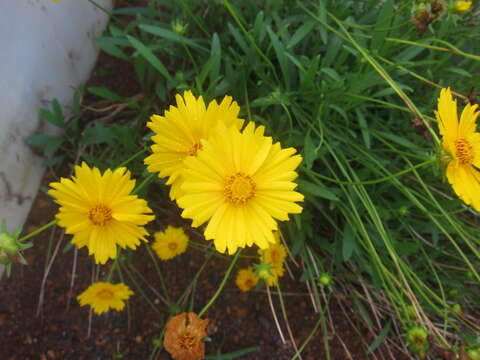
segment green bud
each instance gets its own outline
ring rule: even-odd
[[[259,278],[265,280],[273,276],[272,270],[273,268],[271,265],[263,263],[259,263],[261,264],[255,264],[254,267],[254,274]]]
[[[457,315],[458,315],[462,313],[462,309],[460,304],[457,303],[452,306],[452,312]]]
[[[17,242],[17,239],[13,236],[6,232],[2,232],[1,234],[0,232],[0,249],[4,251],[5,253],[10,254],[16,254],[19,250],[20,252],[21,248]]]
[[[406,206],[401,206],[398,210],[399,214],[403,217],[407,216],[408,214],[409,216],[409,208]]]
[[[471,349],[467,351],[468,360],[480,360],[480,348],[478,349]]]
[[[406,341],[409,346],[413,348],[418,348],[427,346],[427,339],[428,335],[427,331],[423,328],[419,326],[412,326],[407,332],[406,337]]]
[[[458,298],[459,293],[457,289],[451,289],[448,293],[449,296],[454,299]]]
[[[327,274],[326,272],[321,274],[318,280],[318,284],[321,286],[327,286],[331,285],[332,281],[332,277],[328,272]]]
[[[173,31],[174,32],[179,35],[183,35],[186,33],[188,26],[188,24],[184,24],[181,20],[177,19],[174,19],[171,23],[171,27]]]

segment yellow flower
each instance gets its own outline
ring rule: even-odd
[[[442,136],[442,144],[443,148],[449,155],[449,161],[447,166],[446,175],[448,180],[456,194],[467,204],[473,206],[476,210],[480,211],[480,172],[476,169],[480,167],[480,133],[476,132],[476,120],[479,114],[477,110],[478,106],[467,104],[463,110],[459,122],[457,112],[457,103],[453,99],[450,88],[441,90],[440,96],[438,102],[438,109],[435,113],[439,126],[440,132]]]
[[[202,97],[196,98],[190,91],[186,91],[182,96],[176,95],[177,106],[171,106],[164,116],[152,115],[147,125],[155,134],[152,138],[154,143],[151,148],[152,154],[144,160],[149,172],[157,172],[160,178],[168,177],[167,185],[172,185],[170,192],[171,199],[175,200],[181,195],[182,171],[184,167],[183,162],[185,158],[196,156],[198,150],[202,148],[201,139],[208,139],[220,123],[229,126],[234,125],[240,128],[244,121],[237,118],[239,107],[235,101],[229,96],[225,96],[220,105],[214,100],[206,107]]]
[[[164,338],[164,347],[168,351],[174,360],[200,360],[205,358],[205,344],[203,339],[208,336],[206,330],[209,320],[207,319],[201,320],[196,313],[191,312],[189,313],[182,313],[171,318],[167,323]]]
[[[250,291],[253,287],[255,287],[258,282],[258,278],[254,273],[252,267],[247,267],[249,268],[244,268],[239,270],[236,277],[235,282],[239,289],[244,292]]]
[[[173,258],[178,255],[182,254],[186,250],[188,243],[189,239],[182,228],[178,228],[170,226],[168,226],[164,232],[158,232],[154,234],[155,240],[152,246],[153,249],[161,260],[168,260]]]
[[[282,277],[284,273],[284,268],[283,264],[287,254],[285,247],[279,243],[269,244],[269,247],[266,249],[260,249],[259,251],[261,262],[267,264],[271,266],[271,272],[279,277]]]
[[[470,10],[470,9],[472,5],[472,1],[468,1],[460,0],[458,1],[456,1],[453,6],[453,10],[458,13],[462,14]]]
[[[60,206],[59,212],[57,213],[58,225],[65,228],[67,234],[73,234],[72,243],[80,248],[87,246],[90,255],[94,255],[96,263],[104,264],[109,258],[114,259],[117,253],[117,245],[123,248],[127,247],[135,249],[148,234],[143,225],[153,220],[154,215],[146,215],[152,212],[147,205],[146,201],[130,194],[135,185],[135,180],[131,180],[129,171],[124,167],[112,171],[108,169],[102,175],[97,167],[91,168],[85,163],[81,165],[75,167],[75,174],[71,179],[61,178],[59,182],[50,183],[51,188],[48,192]]]
[[[133,293],[128,286],[122,283],[117,284],[113,284],[106,282],[98,282],[93,284],[86,290],[77,297],[77,299],[81,306],[90,305],[96,314],[101,314],[108,311],[111,308],[120,311],[125,307],[125,302]]]
[[[300,155],[292,155],[297,151],[293,148],[282,149],[279,143],[272,144],[272,138],[263,136],[264,126],[256,127],[250,122],[242,133],[234,127],[220,129],[208,140],[201,141],[203,148],[196,156],[185,159],[184,182],[181,189],[186,193],[177,200],[179,206],[183,208],[182,217],[193,219],[193,226],[197,227],[207,222],[204,235],[207,240],[213,239],[217,251],[233,254],[238,248],[255,244],[264,249],[274,242],[273,230],[277,229],[276,219],[284,221],[289,219],[288,213],[300,213],[303,209],[295,201],[303,201],[303,195],[293,190],[298,186],[293,181],[298,175],[295,170],[302,160]]]

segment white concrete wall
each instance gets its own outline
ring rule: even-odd
[[[38,132],[51,131],[39,118],[38,113],[40,107],[49,107],[51,100],[56,99],[64,106],[66,114],[74,92],[74,88],[87,80],[95,62],[98,52],[94,45],[94,37],[101,34],[108,19],[106,14],[86,0],[61,0],[56,3],[50,0],[0,0],[0,219],[6,219],[10,231],[23,225],[37,191],[44,172],[43,159],[35,155],[24,142],[26,137]],[[112,0],[95,0],[103,7],[110,10],[112,6]]]

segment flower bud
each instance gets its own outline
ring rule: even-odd
[[[19,250],[20,252],[21,248],[17,242],[17,239],[13,236],[6,232],[2,232],[1,234],[0,232],[0,250],[2,250],[7,254],[16,254]]]

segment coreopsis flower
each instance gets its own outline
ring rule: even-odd
[[[456,100],[453,99],[450,88],[445,88],[441,90],[438,102],[438,109],[435,113],[439,126],[440,133],[442,136],[442,146],[447,155],[446,159],[448,163],[446,171],[446,175],[448,180],[456,194],[467,204],[473,206],[476,210],[480,210],[480,173],[478,169],[480,166],[480,133],[476,132],[476,120],[479,114],[477,110],[478,105],[473,105],[467,104],[463,110],[461,116],[460,121],[458,120]]]
[[[210,139],[202,141],[203,149],[194,157],[185,158],[184,182],[182,186],[184,194],[176,201],[183,210],[182,216],[193,220],[194,228],[207,223],[204,234],[207,240],[213,239],[217,251],[233,254],[238,248],[255,244],[264,249],[274,242],[273,230],[277,229],[277,220],[289,220],[289,214],[301,213],[302,207],[295,202],[303,201],[303,195],[295,191],[297,184],[292,181],[299,175],[295,171],[302,159],[300,155],[294,155],[296,150],[292,148],[282,149],[279,143],[273,143],[271,137],[264,136],[264,126],[256,127],[250,122],[241,133],[236,127],[222,127]]]
[[[205,358],[205,344],[202,340],[207,337],[206,328],[208,324],[208,319],[201,320],[196,313],[191,312],[189,313],[183,313],[173,317],[167,322],[164,338],[164,346],[165,348],[175,360],[200,360]]]
[[[465,13],[469,11],[472,5],[472,1],[468,1],[460,0],[455,2],[453,6],[453,11],[457,13],[461,14]]]
[[[79,248],[86,246],[90,255],[94,256],[96,262],[103,264],[109,259],[115,258],[117,253],[117,245],[123,248],[128,247],[134,249],[140,244],[140,240],[146,241],[147,232],[144,227],[146,223],[150,222],[154,217],[145,200],[131,194],[136,182],[130,178],[130,173],[124,166],[113,171],[109,169],[102,174],[97,167],[91,168],[85,163],[81,165],[75,167],[75,174],[71,179],[61,178],[59,182],[50,183],[51,188],[48,192],[60,206],[59,211],[56,216],[59,226],[64,227],[67,234],[73,234],[72,243]]]
[[[258,278],[254,273],[252,267],[247,267],[249,268],[244,268],[239,270],[236,277],[235,282],[238,287],[241,291],[245,292],[249,291],[256,286],[258,282]]]
[[[173,201],[181,195],[182,174],[185,158],[194,157],[202,146],[201,139],[208,139],[216,129],[218,124],[240,128],[244,121],[237,118],[239,111],[239,105],[229,96],[225,96],[220,105],[213,99],[206,108],[203,97],[195,98],[191,91],[186,91],[182,96],[176,95],[177,106],[171,106],[164,116],[152,115],[147,125],[155,134],[152,138],[154,143],[151,147],[152,154],[144,160],[149,172],[157,172],[160,178],[168,177],[167,184],[171,185],[170,196]]]
[[[182,254],[186,250],[188,243],[189,239],[182,228],[178,228],[169,226],[162,232],[158,232],[154,234],[155,241],[152,246],[153,249],[161,260],[168,260],[173,258],[178,255]]]
[[[278,277],[282,277],[284,274],[284,262],[287,255],[287,252],[285,248],[279,241],[278,236],[278,232],[273,233],[277,242],[270,244],[268,248],[259,250],[260,259],[262,263],[267,264],[271,266],[271,272]]]
[[[77,299],[81,306],[90,305],[95,313],[99,315],[111,309],[114,309],[121,312],[125,306],[125,302],[133,293],[128,286],[122,283],[117,284],[113,284],[106,282],[96,282],[90,286],[82,293],[77,298]]]

